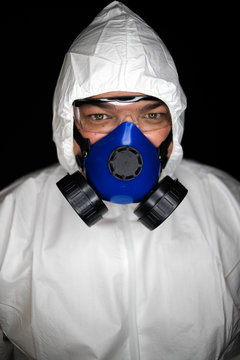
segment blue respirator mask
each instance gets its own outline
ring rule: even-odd
[[[56,184],[76,212],[87,225],[91,226],[100,220],[108,210],[103,200],[121,204],[139,203],[134,211],[139,221],[152,231],[161,224],[175,209],[187,194],[185,187],[178,181],[167,176],[158,182],[159,176],[167,161],[168,148],[172,140],[172,131],[158,149],[149,141],[142,131],[153,131],[165,126],[169,125],[169,118],[157,118],[158,114],[152,113],[143,115],[124,111],[124,107],[121,108],[120,114],[124,114],[124,119],[111,109],[107,111],[111,115],[99,114],[80,116],[79,108],[86,105],[98,106],[104,108],[108,104],[129,104],[145,100],[157,103],[158,107],[165,103],[160,100],[150,96],[132,96],[130,97],[121,97],[77,100],[73,103],[76,112],[75,116],[79,121],[80,127],[87,132],[101,132],[105,134],[101,139],[93,144],[87,138],[83,137],[74,122],[74,138],[81,149],[82,156],[77,158],[78,163],[82,169],[85,177],[78,171],[71,175],[67,175]],[[132,121],[127,121],[128,117]]]

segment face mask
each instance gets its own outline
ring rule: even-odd
[[[74,127],[74,136],[85,155],[81,163],[86,178],[78,171],[71,175],[67,175],[57,183],[57,186],[73,208],[85,223],[90,226],[98,222],[108,210],[103,200],[121,204],[135,203],[139,203],[134,212],[138,218],[138,220],[151,230],[155,229],[158,226],[170,215],[180,203],[186,195],[187,191],[183,185],[167,176],[158,183],[159,175],[167,160],[167,150],[172,138],[171,133],[161,145],[158,150],[132,122],[123,122],[112,131],[94,144],[90,146],[89,141],[81,136],[76,127]]]
[[[91,146],[91,150],[89,156],[83,159],[83,168],[89,183],[103,200],[121,204],[136,203],[140,202],[156,184],[158,180],[161,168],[161,164],[159,160],[157,150],[152,144],[134,124],[130,122],[124,122],[114,130],[97,142]]]

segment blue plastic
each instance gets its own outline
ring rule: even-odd
[[[88,182],[103,199],[112,202],[122,204],[133,203],[141,201],[157,183],[161,168],[161,163],[158,158],[158,153],[155,147],[133,123],[129,122],[124,122],[110,133],[91,146],[91,150],[89,156],[84,161],[84,166]],[[113,176],[108,167],[108,159],[113,150],[120,146],[124,146],[125,145],[131,146],[139,151],[143,160],[143,168],[136,178],[129,180],[120,180]]]

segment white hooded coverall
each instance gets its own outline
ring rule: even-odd
[[[226,360],[236,356],[240,329],[240,187],[238,182],[219,170],[182,159],[182,149],[180,144],[183,132],[183,117],[186,101],[179,83],[175,65],[168,51],[156,33],[140,18],[121,3],[114,1],[105,8],[77,38],[66,55],[54,96],[53,132],[60,163],[22,178],[1,192],[0,221],[1,226],[0,235],[0,360],[10,359],[10,345],[6,337],[15,345],[15,353],[20,355],[19,348],[27,359],[48,360]],[[154,231],[150,231],[138,222],[133,212],[137,204],[123,205],[107,203],[108,211],[102,220],[90,228],[80,219],[57,188],[56,183],[65,175],[78,169],[73,152],[73,114],[72,103],[76,99],[89,97],[110,91],[125,91],[142,93],[160,98],[168,105],[172,117],[173,137],[173,151],[161,177],[168,175],[178,179],[188,190],[187,196],[170,217]]]

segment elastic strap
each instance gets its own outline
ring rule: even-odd
[[[158,156],[161,162],[163,168],[165,167],[168,160],[168,149],[170,144],[172,140],[172,130],[171,130],[167,137],[161,144],[158,149]]]
[[[90,144],[90,140],[88,138],[84,138],[79,131],[74,123],[73,135],[75,140],[80,147],[82,153],[82,157],[87,157],[89,155],[91,146]]]

